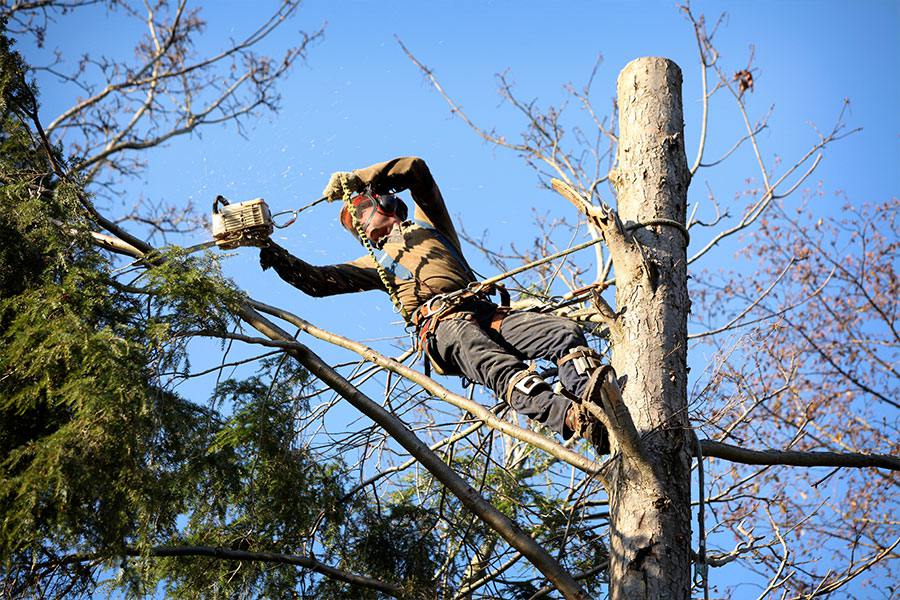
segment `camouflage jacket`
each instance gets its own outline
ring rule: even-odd
[[[414,218],[394,227],[382,244],[378,257],[404,308],[410,315],[421,305],[435,295],[460,289],[474,281],[474,277],[461,251],[460,243],[439,189],[424,161],[415,157],[402,157],[354,171],[376,194],[409,190],[415,204]],[[372,257],[368,254],[347,263],[324,266],[314,266],[292,255],[274,242],[261,250],[260,261],[264,269],[273,267],[282,279],[311,296],[324,296],[377,289],[387,291],[380,278]]]

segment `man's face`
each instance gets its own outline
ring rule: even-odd
[[[364,224],[364,230],[366,235],[373,244],[378,245],[381,240],[390,233],[394,226],[402,222],[397,215],[390,213],[386,213],[377,206],[371,206],[359,212],[359,221]]]

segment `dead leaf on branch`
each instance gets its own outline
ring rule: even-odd
[[[752,73],[748,69],[743,69],[736,72],[733,77],[733,81],[738,82],[739,90],[739,96],[741,96],[748,90],[753,91],[754,82]]]

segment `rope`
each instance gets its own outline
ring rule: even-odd
[[[695,566],[694,577],[694,583],[699,586],[702,582],[704,593],[704,599],[709,600],[708,570],[706,550],[705,514],[704,473],[702,447],[699,439],[694,430],[691,430],[698,464],[698,536],[699,540],[698,553],[698,560]]]
[[[400,301],[396,288],[379,261],[364,229],[357,216],[356,211],[351,202],[351,198],[352,194],[348,180],[348,174],[340,174],[340,181],[343,192],[343,200],[351,217],[352,224],[361,242],[368,252],[374,263],[377,272],[393,304],[405,321],[409,322],[410,315]]]
[[[626,230],[633,231],[642,228],[661,225],[672,226],[679,230],[684,238],[686,247],[690,245],[690,235],[688,230],[685,225],[675,220],[667,219],[654,219],[640,223],[634,223],[626,227]]]

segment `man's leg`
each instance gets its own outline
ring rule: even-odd
[[[569,400],[554,393],[549,385],[534,374],[528,374],[528,367],[523,361],[523,356],[511,347],[502,343],[484,330],[480,324],[466,319],[452,318],[441,321],[435,330],[434,349],[441,360],[457,366],[466,378],[489,387],[518,413],[544,424],[568,438],[572,433],[565,428],[565,418]]]
[[[500,329],[500,336],[521,355],[528,359],[542,358],[556,362],[559,369],[559,378],[562,385],[577,400],[587,399],[600,405],[600,379],[591,380],[591,376],[601,365],[600,356],[588,347],[581,327],[569,319],[533,312],[523,311],[511,313],[503,319]],[[565,440],[575,432],[589,440],[598,454],[609,453],[609,439],[605,427],[590,416],[578,401],[574,402],[565,399],[566,428],[561,432]]]
[[[502,320],[500,334],[506,342],[527,359],[546,359],[559,364],[559,378],[564,388],[577,398],[582,398],[584,391],[592,370],[599,366],[599,356],[588,350],[586,340],[580,326],[568,319],[551,315],[524,311],[511,313]],[[575,358],[571,357],[572,351],[583,347],[591,356]]]

